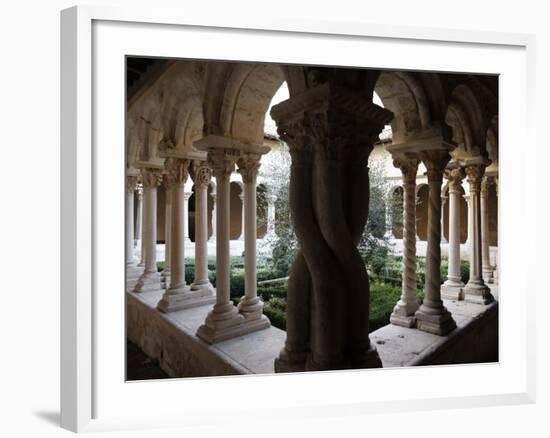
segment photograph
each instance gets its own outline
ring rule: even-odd
[[[347,66],[283,64],[215,59],[187,59],[126,55],[125,60],[125,201],[125,280],[125,315],[126,381],[244,375],[358,370],[362,369],[499,363],[499,75]]]

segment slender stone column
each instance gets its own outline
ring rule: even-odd
[[[195,266],[194,281],[190,288],[193,290],[207,289],[213,297],[214,290],[208,278],[208,258],[207,251],[208,229],[207,192],[211,179],[212,169],[204,162],[195,162],[191,173],[195,186]]]
[[[180,158],[168,158],[167,164],[172,190],[171,246],[170,263],[171,261],[170,284],[157,306],[158,310],[165,312],[169,312],[202,305],[212,303],[213,300],[211,294],[204,293],[201,291],[192,292],[186,283],[185,276],[185,234],[184,230],[185,222],[184,218],[185,212],[185,183],[188,177],[189,160]],[[211,295],[206,298],[205,295]]]
[[[485,161],[481,164],[466,165],[467,178],[470,188],[469,218],[471,225],[470,229],[472,233],[471,239],[470,256],[470,278],[463,290],[465,300],[481,304],[488,304],[494,300],[489,288],[485,283],[482,276],[481,231],[480,190],[481,180],[483,176],[486,164]]]
[[[188,191],[184,191],[184,198],[183,215],[183,219],[182,217],[183,223],[184,239],[186,244],[191,245],[192,243],[189,236],[189,198],[191,197],[192,193],[193,192]]]
[[[143,190],[142,185],[138,177],[138,183],[136,188],[137,194],[137,203],[135,227],[134,245],[137,249],[137,245],[141,245],[142,237],[142,217],[143,205],[142,201],[143,195]]]
[[[240,313],[230,298],[230,243],[229,239],[230,225],[230,176],[235,168],[235,163],[246,149],[257,149],[263,153],[269,151],[269,147],[244,144],[236,140],[225,137],[211,135],[194,142],[194,146],[199,150],[207,151],[207,161],[216,179],[217,196],[216,225],[217,229],[216,252],[216,302],[197,332],[198,337],[211,344],[266,328],[265,319],[249,320]]]
[[[246,218],[245,195],[245,189],[243,184],[241,193],[239,194],[239,198],[241,201],[241,232],[238,238],[238,240],[242,241],[245,240],[245,222]]]
[[[126,261],[127,265],[132,265],[135,263],[134,250],[134,198],[137,181],[137,176],[128,176],[127,179],[126,204],[126,222],[125,226],[126,230]]]
[[[490,260],[489,237],[489,191],[490,187],[494,182],[494,178],[491,176],[486,176],[482,179],[480,195],[481,217],[481,234],[482,256],[482,275],[484,280],[488,283],[493,283],[493,269]]]
[[[462,290],[464,283],[462,283],[460,266],[461,262],[460,247],[461,216],[460,207],[460,202],[462,194],[461,187],[461,182],[465,175],[461,168],[456,168],[448,171],[446,175],[449,182],[449,236],[448,259],[448,272],[447,279],[441,289],[442,297],[446,299],[457,300],[462,300],[464,297]]]
[[[163,288],[167,288],[170,283],[170,260],[171,233],[171,228],[172,206],[172,187],[171,183],[170,178],[165,178],[164,184],[165,188],[165,259],[165,265],[164,269],[161,273],[161,279]]]
[[[421,157],[427,169],[429,192],[428,217],[428,230],[426,266],[426,274],[423,303],[415,314],[418,329],[439,335],[444,335],[456,328],[456,323],[441,301],[441,276],[440,272],[441,256],[441,186],[444,170],[450,158],[448,150],[432,150],[422,152]]]
[[[229,178],[235,167],[235,162],[238,157],[238,151],[220,149],[208,150],[208,161],[213,171],[217,185],[217,215],[216,220],[217,230],[216,253],[216,302],[213,308],[209,313],[203,325],[198,328],[197,335],[205,341],[212,344],[232,337],[232,329],[244,322],[244,317],[240,315],[235,305],[230,299],[230,253],[229,248],[230,216],[230,185]]]
[[[143,273],[138,280],[133,292],[141,292],[161,289],[160,276],[157,269],[156,258],[157,224],[157,188],[160,184],[162,180],[162,175],[160,171],[155,169],[142,169],[142,176],[144,191],[143,222],[145,258],[145,268]]]
[[[144,211],[143,206],[143,192],[144,194],[143,184],[140,182],[138,189],[138,203],[137,220],[136,233],[138,237],[138,243],[140,247],[140,255],[139,259],[138,267],[145,267],[145,244],[143,228]]]
[[[213,208],[212,209],[211,218],[212,230],[212,234],[209,240],[210,241],[216,241],[216,231],[217,227],[216,223],[217,213],[217,198],[216,187],[214,186],[212,190],[210,195],[212,199]]]
[[[448,243],[447,238],[446,240],[444,232],[445,230],[445,205],[447,201],[448,197],[442,195],[441,200],[441,242],[444,243]]]
[[[392,324],[408,327],[413,327],[416,322],[414,315],[418,308],[416,276],[416,179],[419,163],[419,159],[414,155],[409,155],[402,158],[394,160],[394,166],[401,168],[403,183],[403,260],[402,291],[400,299],[394,308],[390,318]]]
[[[270,324],[269,320],[262,313],[263,307],[263,303],[257,294],[256,248],[257,230],[257,211],[256,186],[258,170],[260,166],[260,155],[248,153],[243,153],[238,162],[238,171],[242,176],[243,180],[244,200],[244,210],[245,214],[243,224],[245,240],[245,294],[241,299],[238,306],[240,313],[244,315],[247,320],[255,320],[263,318],[267,328]]]

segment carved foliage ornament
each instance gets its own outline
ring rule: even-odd
[[[168,173],[169,185],[183,185],[187,180],[188,176],[189,160],[185,159],[177,158],[168,158],[166,161],[166,166]]]
[[[461,193],[461,183],[465,176],[465,171],[461,168],[457,168],[455,169],[451,169],[445,172],[445,175],[449,182],[449,192]]]
[[[212,169],[208,165],[204,163],[196,163],[193,167],[192,177],[194,182],[197,187],[204,187],[209,185],[211,181],[212,173]]]
[[[155,189],[161,184],[162,180],[162,174],[160,170],[156,169],[141,169],[142,182],[144,189]]]
[[[238,160],[238,171],[242,176],[244,183],[251,183],[255,182],[260,166],[260,156],[253,154],[243,154],[245,155]]]
[[[137,189],[138,181],[138,177],[136,176],[127,176],[127,191],[128,193],[132,193]]]
[[[401,170],[404,184],[416,184],[416,178],[419,164],[420,160],[415,157],[407,157],[405,158],[396,158],[393,162],[394,166]]]
[[[472,165],[466,167],[465,170],[467,176],[467,180],[470,185],[470,192],[478,192],[480,189],[481,180],[484,174],[485,170],[485,165]]]
[[[238,150],[226,149],[213,149],[208,151],[208,157],[207,161],[212,170],[213,175],[218,179],[228,178],[235,169],[235,163],[240,155]]]

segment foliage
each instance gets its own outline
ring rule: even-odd
[[[260,176],[265,181],[267,186],[271,193],[275,198],[275,209],[276,219],[274,229],[274,235],[268,235],[263,243],[265,247],[266,252],[271,252],[271,257],[269,260],[271,270],[279,277],[287,276],[290,271],[293,261],[298,250],[298,243],[293,228],[291,220],[289,204],[289,188],[291,160],[288,146],[284,143],[280,141],[280,148],[273,149],[269,154],[269,158],[260,169]]]
[[[368,267],[369,271],[379,274],[383,269],[390,249],[390,245],[388,232],[388,225],[386,221],[386,195],[388,191],[388,183],[386,182],[383,164],[378,161],[370,160],[369,165],[370,196],[369,199],[369,215],[366,226],[358,246],[360,252]]]

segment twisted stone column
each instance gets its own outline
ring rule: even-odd
[[[489,235],[489,193],[490,187],[494,182],[494,177],[490,176],[484,176],[481,183],[480,199],[481,215],[481,236],[482,258],[482,275],[484,280],[488,283],[493,283],[493,269],[490,260]]]
[[[463,169],[457,168],[447,171],[446,176],[449,182],[449,233],[448,272],[447,279],[441,289],[442,297],[446,299],[457,300],[461,300],[464,298],[462,290],[464,283],[462,283],[460,265],[461,265],[460,244],[460,238],[461,224],[460,219],[461,215],[460,208],[460,202],[462,194],[461,187],[462,180],[465,175]]]
[[[251,320],[263,318],[267,328],[270,324],[268,318],[262,313],[263,307],[263,303],[257,294],[256,251],[257,225],[256,183],[258,171],[260,164],[260,154],[242,153],[241,157],[238,161],[238,171],[241,175],[243,180],[244,200],[244,213],[245,211],[243,226],[244,231],[245,259],[245,294],[241,299],[238,306],[239,311],[247,320]]]
[[[211,179],[212,169],[204,162],[195,162],[193,168],[191,175],[195,185],[195,264],[194,281],[190,288],[193,290],[198,290],[207,289],[212,297],[214,293],[214,289],[208,277],[208,256],[207,251],[208,229],[207,192]]]
[[[424,292],[424,299],[422,304],[415,314],[418,329],[439,335],[445,335],[457,326],[451,315],[445,307],[441,299],[441,277],[440,273],[441,255],[441,186],[444,170],[450,158],[448,149],[426,151],[421,153],[421,157],[427,169],[429,192],[428,217],[428,231],[426,263],[426,274]]]
[[[494,300],[490,290],[483,280],[482,273],[481,232],[480,191],[481,182],[485,169],[486,163],[479,164],[467,165],[466,168],[467,179],[470,188],[469,217],[471,225],[470,229],[472,234],[471,238],[470,257],[470,278],[463,290],[465,300],[481,304],[488,304]]]
[[[132,265],[135,263],[134,250],[134,195],[137,184],[137,176],[127,176],[126,205],[126,222],[125,227],[126,233],[126,237],[125,241],[126,245],[126,261],[127,265]]]
[[[170,284],[171,256],[171,229],[172,207],[172,187],[170,178],[165,178],[164,187],[165,185],[165,227],[164,231],[165,235],[165,264],[164,269],[161,273],[161,279],[163,284],[163,288],[167,288]]]
[[[419,163],[419,159],[414,155],[410,155],[394,160],[394,166],[401,168],[403,183],[403,258],[402,291],[400,299],[394,308],[390,318],[392,324],[408,327],[412,327],[416,324],[415,314],[419,306],[417,298],[416,271],[416,179]]]
[[[292,158],[290,182],[290,204],[291,216],[300,247],[291,272],[287,297],[287,340],[275,364],[277,372],[303,369],[314,370],[378,367],[382,365],[376,350],[369,339],[369,285],[366,267],[357,247],[368,216],[368,197],[369,187],[367,161],[374,141],[383,127],[392,117],[391,113],[375,105],[358,92],[335,85],[336,80],[317,84],[317,71],[312,68],[312,87],[299,95],[272,108],[271,115],[276,120],[280,136],[289,145]],[[318,71],[320,78],[334,74],[329,70]]]
[[[170,272],[170,285],[157,305],[158,310],[165,312],[169,312],[207,304],[212,302],[212,297],[205,297],[205,293],[191,291],[185,280],[185,233],[184,229],[185,225],[185,202],[186,195],[185,188],[185,184],[188,178],[188,174],[189,160],[178,158],[168,158],[167,163],[168,176],[172,190],[171,249],[170,259],[171,263]]]
[[[133,292],[141,292],[161,289],[160,276],[157,269],[156,260],[157,224],[157,189],[162,180],[162,175],[160,171],[156,169],[141,169],[144,192],[144,202],[143,209],[144,213],[143,222],[145,258],[145,268],[143,273],[138,280]]]

